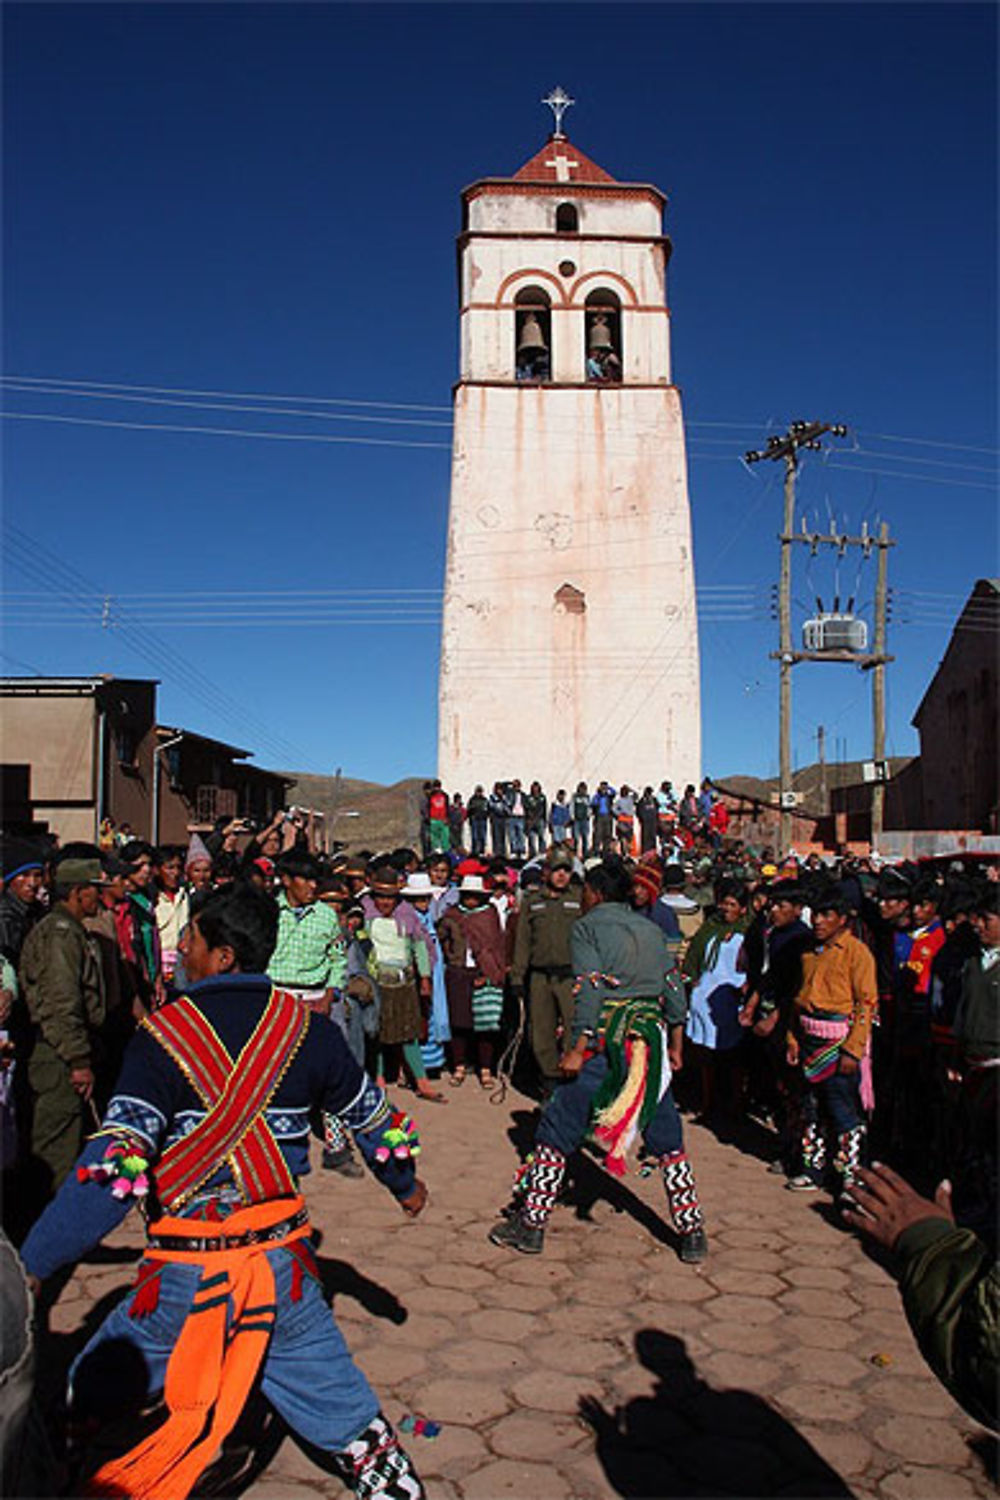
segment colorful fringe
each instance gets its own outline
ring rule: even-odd
[[[658,1001],[646,997],[607,1001],[601,1019],[608,1074],[595,1095],[592,1133],[596,1142],[608,1150],[604,1165],[611,1175],[622,1177],[626,1174],[626,1155],[638,1132],[649,1124],[670,1083],[670,1071],[662,1019]]]

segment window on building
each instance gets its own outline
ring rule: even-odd
[[[616,384],[622,381],[621,311],[619,299],[613,291],[602,288],[589,293],[585,302],[586,360],[586,378],[588,382],[598,384]]]
[[[126,726],[118,726],[114,732],[114,740],[117,758],[120,765],[124,767],[132,767],[136,765],[137,747],[137,737],[134,730]]]
[[[520,290],[515,297],[515,365],[516,379],[520,382],[549,381],[551,374],[551,303],[548,295],[541,287],[531,286]]]
[[[577,233],[579,229],[579,216],[577,207],[570,203],[562,203],[557,206],[556,213],[556,232],[561,233]]]

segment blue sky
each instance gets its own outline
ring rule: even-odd
[[[3,670],[161,676],[161,718],[253,748],[262,763],[390,780],[434,765],[438,630],[448,492],[448,407],[457,364],[455,256],[461,188],[480,176],[512,174],[546,139],[549,116],[537,101],[558,82],[579,102],[565,118],[569,137],[617,178],[655,181],[668,193],[674,366],[688,418],[698,587],[730,585],[742,608],[702,625],[705,770],[777,771],[777,690],[767,598],[776,573],[782,485],[775,465],[743,468],[738,455],[797,417],[847,421],[853,438],[803,467],[800,506],[811,522],[890,522],[893,535],[889,751],[916,749],[909,719],[946,645],[949,626],[976,577],[997,572],[996,11],[974,5],[8,5],[4,14],[4,363],[7,377],[95,383],[86,395],[7,384],[3,433],[5,548]],[[870,681],[850,666],[796,669],[795,762],[813,759],[817,723],[826,724],[829,756],[868,754]],[[870,602],[875,572],[848,556],[836,581],[830,561],[798,566],[796,621],[834,587]],[[249,401],[191,391],[304,399]],[[225,428],[232,436],[146,428]],[[111,597],[104,627],[92,591]]]

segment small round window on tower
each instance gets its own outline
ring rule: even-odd
[[[568,278],[574,275],[577,269],[576,263],[571,260],[564,260],[559,263],[558,269],[561,275]]]

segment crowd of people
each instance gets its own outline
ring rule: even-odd
[[[699,791],[690,783],[679,796],[668,779],[657,790],[648,785],[640,792],[626,784],[617,789],[602,779],[591,793],[584,781],[571,794],[561,787],[550,800],[537,779],[525,791],[520,778],[496,782],[489,794],[478,784],[466,802],[460,793],[447,794],[439,780],[424,782],[420,804],[421,851],[425,859],[430,853],[464,849],[476,856],[491,852],[495,857],[532,858],[550,844],[568,844],[582,858],[614,848],[625,857],[659,851],[664,854],[690,850],[699,836],[706,836],[713,848],[720,849],[729,826],[728,808],[706,777]]]
[[[367,1165],[411,1215],[423,1210],[415,1121],[390,1103],[385,1088],[410,1090],[414,1112],[447,1105],[462,1086],[497,1101],[514,1085],[539,1103],[535,1140],[490,1240],[509,1251],[539,1254],[573,1153],[586,1143],[620,1176],[636,1146],[645,1171],[659,1172],[683,1262],[703,1261],[710,1245],[682,1120],[695,1117],[802,1194],[827,1190],[850,1223],[889,1222],[892,1185],[871,1173],[873,1155],[926,1193],[947,1177],[957,1232],[996,1254],[996,1082],[1000,1051],[1000,864],[994,859],[887,865],[872,858],[781,855],[731,839],[711,789],[579,787],[572,797],[513,780],[462,798],[426,784],[418,848],[313,854],[298,822],[282,814],[257,834],[226,822],[180,849],[120,838],[48,849],[4,839],[0,906],[3,1168],[6,1224],[39,1281],[97,1241],[143,1192],[159,1211],[131,1307],[92,1340],[145,1337],[135,1309],[179,1286],[175,1333],[189,1362],[191,1242],[208,1277],[213,1255],[273,1242],[271,1289],[298,1302],[310,1261],[298,1184],[315,1134],[324,1170],[359,1177]],[[347,1483],[363,1494],[420,1495],[419,1480],[325,1310],[311,1304],[317,1362],[335,1362],[340,1380],[320,1442],[309,1389],[334,1378],[317,1366],[280,1376],[264,1346],[257,1352],[283,1416],[302,1437],[333,1454]],[[954,1297],[942,1313],[942,1285],[955,1270],[926,1257],[910,1288],[913,1305],[934,1321],[938,1369],[977,1414],[992,1405],[963,1364]],[[171,1408],[171,1443],[127,1455],[127,1464],[178,1463],[192,1484],[206,1451]],[[156,1388],[184,1364],[143,1346]],[[969,1287],[982,1279],[982,1260],[970,1251]],[[116,1468],[103,1479],[138,1489]]]

